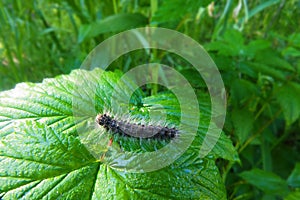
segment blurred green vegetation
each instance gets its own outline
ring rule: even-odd
[[[241,164],[221,160],[217,161],[226,186],[229,199],[292,199],[300,196],[300,185],[299,181],[300,161],[300,59],[300,0],[235,0],[219,1],[205,0],[201,1],[183,0],[144,0],[98,1],[66,0],[62,1],[36,0],[23,1],[19,0],[0,0],[0,90],[12,89],[16,83],[27,81],[39,82],[44,78],[68,73],[73,69],[79,68],[84,58],[97,44],[116,33],[132,28],[148,26],[164,27],[179,31],[193,38],[206,48],[220,69],[227,90],[228,102],[227,118],[224,130],[231,137],[240,156]],[[119,69],[125,72],[138,64],[142,64],[148,61],[157,61],[174,67],[183,73],[199,91],[203,90],[203,84],[193,81],[193,70],[187,63],[176,56],[167,52],[155,51],[149,56],[145,56],[142,51],[135,51],[122,57],[112,64],[111,69]]]

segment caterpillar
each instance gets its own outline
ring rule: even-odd
[[[115,119],[107,114],[100,114],[96,116],[96,123],[101,126],[104,127],[105,130],[109,131],[113,134],[117,134],[130,137],[141,138],[147,138],[164,139],[168,140],[176,137],[179,133],[179,131],[175,128],[170,128],[166,126],[159,126],[140,124],[131,123],[120,120],[119,121]]]

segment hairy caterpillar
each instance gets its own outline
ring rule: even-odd
[[[160,126],[148,125],[131,123],[120,120],[119,121],[115,119],[107,114],[99,114],[96,118],[96,123],[103,127],[108,131],[112,131],[112,134],[117,134],[130,137],[143,138],[167,139],[168,140],[176,137],[179,133],[179,131],[175,128],[171,128],[164,126]]]

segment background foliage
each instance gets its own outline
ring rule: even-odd
[[[77,0],[51,1],[44,0],[18,1],[1,0],[0,8],[0,90],[12,89],[16,83],[27,81],[38,82],[45,78],[68,73],[72,70],[78,68],[88,52],[105,39],[114,34],[127,29],[149,25],[170,28],[188,35],[203,45],[213,58],[220,70],[226,87],[228,99],[228,111],[224,131],[232,140],[242,162],[216,160],[227,189],[228,199],[273,199],[277,198],[298,199],[300,195],[300,151],[299,147],[300,113],[300,20],[300,0],[257,0],[253,1],[239,0],[215,1],[208,0],[200,1],[167,0],[161,1],[156,0],[86,1]],[[173,66],[184,74],[199,92],[205,90],[205,85],[193,81],[193,69],[185,62],[174,55],[159,51],[153,51],[148,57],[141,51],[136,51],[122,57],[112,64],[111,70],[118,69],[124,72],[137,65],[150,61],[157,61]],[[155,87],[149,87],[148,92],[155,95],[159,89]]]

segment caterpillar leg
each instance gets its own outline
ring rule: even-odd
[[[111,145],[112,147],[113,139],[113,138],[110,138],[107,145],[108,147],[109,150],[109,148]],[[104,152],[100,159],[100,163],[101,162],[104,160],[106,153],[108,151],[107,149],[107,151],[105,152]]]

